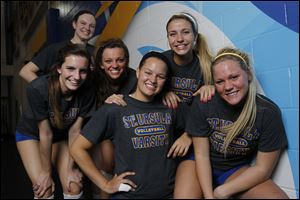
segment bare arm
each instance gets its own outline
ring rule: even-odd
[[[118,176],[114,176],[114,178],[110,181],[107,180],[100,172],[95,165],[88,151],[92,146],[93,144],[89,141],[83,136],[79,135],[75,140],[71,146],[71,147],[70,151],[72,156],[76,162],[80,167],[85,174],[100,188],[104,191],[108,193],[114,193],[118,191],[121,183],[125,183],[130,185],[135,188],[136,186],[133,182],[128,179],[125,179],[125,177],[130,175],[134,175],[134,173],[132,172],[125,172],[121,174]]]
[[[213,188],[212,173],[210,159],[210,154],[209,141],[207,137],[193,137],[192,139],[193,141],[195,154],[196,166],[196,170],[199,182],[200,182],[201,189],[204,195],[204,197],[209,199],[214,198],[213,193]]]
[[[241,174],[235,178],[231,180],[216,188],[214,193],[215,193],[218,198],[227,198],[237,193],[250,189],[256,185],[261,183],[269,179],[278,160],[280,153],[279,149],[278,151],[268,152],[258,152],[257,154],[256,163],[255,165],[250,167]]]
[[[66,186],[69,191],[71,190],[70,186],[72,182],[77,184],[81,187],[82,187],[82,183],[81,183],[83,175],[82,174],[75,166],[75,164],[74,160],[70,155],[68,163],[68,179],[67,186]],[[69,139],[68,141],[69,147],[70,149],[71,145],[78,136],[80,133],[84,119],[85,118],[79,117],[78,117],[74,124],[73,124],[69,130]]]
[[[19,74],[26,82],[30,83],[30,82],[38,77],[36,73],[40,70],[39,69],[38,66],[33,63],[34,62],[30,62],[28,63],[22,67],[22,68],[19,73]]]
[[[52,194],[54,191],[54,183],[52,179],[52,169],[51,162],[52,142],[53,134],[48,119],[38,122],[39,133],[40,139],[39,146],[40,144],[40,150],[41,160],[42,170],[40,174],[39,178],[37,182],[33,187],[36,188],[35,195],[40,198],[44,196],[45,192],[50,188],[52,189]]]

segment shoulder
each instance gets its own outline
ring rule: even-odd
[[[125,107],[117,105],[118,104],[110,104],[104,103],[104,104],[100,106],[100,108],[96,111],[97,115],[102,116],[100,117],[107,116],[113,116],[122,111]]]
[[[136,78],[136,70],[132,68],[128,67],[128,77],[129,79],[134,78]]]
[[[171,50],[167,50],[162,53],[169,59],[172,60],[173,51]]]
[[[257,109],[259,113],[260,112],[266,113],[271,115],[270,116],[277,114],[281,115],[281,113],[280,109],[277,104],[272,101],[272,100],[265,96],[260,94],[257,94],[256,101],[257,105]]]
[[[46,75],[42,75],[44,76],[41,76],[35,79],[28,84],[28,88],[37,89],[44,90],[42,89],[48,88],[48,77],[50,76]]]
[[[66,40],[64,41],[58,42],[50,44],[48,47],[48,49],[53,49],[58,50],[63,47],[70,43],[70,41]]]
[[[27,95],[31,96],[32,97],[39,98],[41,97],[46,98],[48,95],[48,89],[49,91],[48,82],[48,76],[46,75],[39,77],[28,84],[27,88],[26,89]]]

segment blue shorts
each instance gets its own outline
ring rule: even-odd
[[[18,142],[19,142],[27,140],[35,140],[39,141],[39,138],[35,136],[31,136],[25,135],[16,131],[15,139],[17,143]]]
[[[224,184],[228,177],[229,177],[241,168],[248,165],[242,164],[241,164],[226,171],[222,170],[212,169],[213,179],[214,186],[216,187],[220,185]]]
[[[238,170],[243,167],[247,165],[243,164],[232,168],[226,171],[214,169],[212,171],[213,177],[213,181],[216,187],[217,186],[224,184],[228,177],[230,176]],[[195,158],[194,151],[190,151],[186,156],[181,159],[184,160],[194,160],[195,162]]]
[[[27,140],[34,140],[38,141],[40,140],[39,137],[30,135],[26,135],[17,131],[16,132],[15,138],[16,142],[19,142]],[[68,138],[67,133],[66,135],[62,134],[54,134],[54,136],[52,142],[53,143],[59,142],[63,140],[67,140]]]

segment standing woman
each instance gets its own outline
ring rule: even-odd
[[[121,39],[117,38],[111,38],[102,42],[100,45],[96,55],[94,73],[92,74],[93,78],[93,82],[92,83],[95,87],[96,92],[97,96],[97,110],[105,103],[112,103],[123,106],[127,105],[123,99],[124,95],[127,95],[133,92],[136,86],[137,79],[136,78],[136,71],[129,67],[129,53],[128,49],[126,45]],[[114,148],[111,140],[104,140],[98,145],[93,148],[93,157],[98,169],[102,171],[102,173],[108,175],[113,173],[114,163],[113,154]],[[93,198],[108,198],[108,194],[98,191],[98,187],[94,187],[94,185],[92,186]]]
[[[204,36],[198,33],[198,25],[196,19],[191,14],[183,12],[172,16],[168,21],[166,27],[169,45],[171,49],[163,53],[168,57],[171,64],[172,79],[170,84],[170,90],[164,98],[164,104],[171,108],[178,108],[184,111],[183,113],[188,114],[194,96],[200,95],[200,100],[206,102],[210,100],[212,95],[214,95],[214,86],[212,85],[212,79],[210,67],[212,59]],[[184,199],[185,198],[200,198],[201,194],[200,187],[196,175],[194,158],[192,149],[190,149],[189,156],[185,157],[180,163],[177,171],[174,195],[174,198]],[[192,142],[190,136],[187,136],[185,142],[191,144]],[[180,153],[185,151],[188,149],[176,149]],[[188,116],[183,118],[187,120]],[[198,98],[194,100],[199,100]]]
[[[228,48],[224,48],[219,51],[212,65],[213,78],[217,93],[212,100],[205,104],[198,101],[193,102],[189,121],[187,125],[188,133],[193,136],[193,141],[195,153],[197,173],[203,193],[205,198],[239,198],[252,199],[259,198],[284,199],[289,197],[271,180],[271,176],[277,163],[281,151],[286,147],[287,141],[283,124],[280,110],[276,104],[266,97],[256,93],[256,80],[249,59],[248,55],[236,49]],[[256,159],[255,163],[251,164],[254,157]]]
[[[52,176],[52,165],[55,166],[58,172],[64,194],[64,198],[80,198],[82,194],[82,174],[74,164],[74,162],[69,153],[68,143],[71,144],[74,138],[80,131],[84,118],[91,116],[95,109],[95,97],[91,90],[81,90],[88,76],[90,69],[90,55],[83,45],[75,44],[70,44],[60,49],[58,58],[52,73],[46,76],[41,76],[30,83],[27,88],[27,94],[29,106],[20,119],[16,131],[16,144],[27,173],[32,182],[34,195],[35,198],[54,198],[54,184]]]
[[[37,78],[38,76],[48,74],[51,70],[52,66],[55,62],[58,55],[59,49],[66,45],[71,43],[74,44],[80,44],[84,45],[90,54],[90,56],[93,56],[94,50],[94,46],[90,45],[88,42],[94,34],[96,25],[96,20],[92,12],[85,10],[80,10],[74,17],[72,21],[72,26],[74,30],[74,36],[69,40],[64,41],[59,43],[55,43],[48,46],[40,52],[28,63],[20,69],[19,75],[28,83]]]

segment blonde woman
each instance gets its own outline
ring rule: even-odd
[[[198,32],[198,25],[195,17],[188,13],[183,12],[174,15],[169,19],[166,26],[168,42],[170,47],[170,50],[165,51],[164,54],[169,60],[171,64],[171,68],[172,78],[169,84],[169,91],[164,98],[164,104],[171,108],[179,108],[183,113],[188,115],[191,103],[195,96],[200,95],[194,100],[206,102],[209,101],[214,94],[215,90],[214,86],[212,85],[211,68],[212,57],[210,54],[207,43],[203,35]],[[183,158],[178,167],[175,186],[174,198],[184,199],[187,198],[200,198],[201,195],[200,188],[195,171],[195,162],[193,159],[193,149],[188,147],[192,146],[192,139],[187,135],[183,139],[176,142],[182,145],[174,145],[172,148],[178,155],[183,157]],[[184,116],[184,120],[187,120],[188,116]]]
[[[219,51],[212,64],[212,72],[215,86],[217,93],[210,102],[204,104],[198,101],[193,102],[187,129],[188,133],[192,136],[194,145],[197,175],[205,198],[243,198],[250,199],[259,198],[284,199],[289,197],[271,180],[272,173],[276,165],[281,151],[286,147],[287,143],[284,126],[281,118],[281,114],[280,110],[276,104],[266,97],[256,93],[255,78],[248,55],[236,49],[228,48],[224,48]],[[254,157],[256,157],[256,164],[250,165]]]

